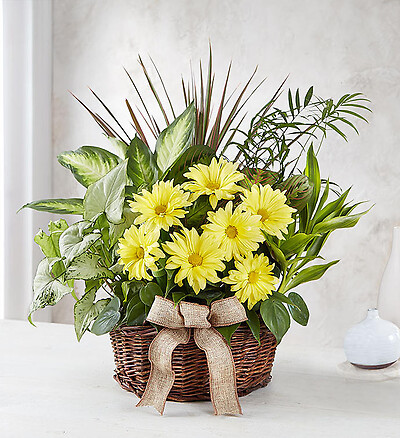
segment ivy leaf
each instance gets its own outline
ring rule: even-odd
[[[58,302],[66,295],[73,292],[73,288],[66,285],[53,276],[51,268],[52,264],[52,259],[45,258],[39,263],[33,285],[34,295],[34,299],[30,306],[28,318],[29,321],[32,325],[31,315],[40,308],[44,308],[47,306],[53,306]]]
[[[79,256],[89,249],[93,244],[95,242],[101,237],[100,234],[84,234],[84,232],[90,224],[90,223],[86,221],[82,221],[72,225],[62,233],[59,241],[61,257],[62,256],[66,258],[66,265],[68,266],[74,258]]]
[[[146,305],[150,307],[152,306],[154,300],[156,295],[163,296],[163,293],[159,285],[153,282],[149,282],[151,283],[148,283],[140,290],[139,295],[141,301]]]
[[[233,325],[222,327],[216,327],[216,330],[224,337],[228,344],[229,346],[231,342],[231,339],[234,333],[240,325],[240,323],[238,323]]]
[[[60,164],[71,171],[76,180],[85,187],[87,187],[97,181],[108,173],[119,164],[120,160],[116,155],[102,148],[91,146],[83,146],[75,151],[67,151],[62,153],[57,157]]]
[[[315,265],[304,269],[300,271],[290,283],[286,286],[285,291],[292,289],[306,282],[317,280],[322,277],[327,270],[332,266],[339,262],[339,260],[336,260],[329,263],[321,265]]]
[[[194,132],[195,122],[195,111],[194,102],[187,107],[185,111],[172,122],[166,129],[162,131],[157,140],[155,150],[156,161],[162,175],[164,174],[174,163],[181,153],[191,145]]]
[[[301,325],[305,326],[308,324],[309,316],[309,311],[306,304],[301,296],[294,292],[290,292],[289,297],[295,305],[289,305],[288,307],[293,319]]]
[[[67,199],[44,199],[25,204],[21,209],[26,208],[35,209],[33,210],[39,211],[58,214],[66,214],[83,215],[83,200],[79,198],[69,198]]]
[[[119,320],[121,316],[119,311],[120,305],[120,301],[118,297],[114,296],[104,309],[101,311],[93,324],[90,331],[96,335],[102,335],[109,332],[114,329]]]
[[[101,259],[98,255],[87,253],[85,253],[77,257],[76,256],[67,269],[65,275],[65,279],[75,279],[94,280],[102,278],[113,278],[114,275],[109,269],[98,266]]]
[[[151,188],[158,178],[158,169],[154,155],[146,144],[136,135],[129,146],[127,154],[128,162],[127,173],[133,184],[137,189],[142,187],[147,188]]]
[[[74,320],[75,332],[79,342],[83,335],[89,327],[90,324],[99,314],[106,306],[110,300],[108,299],[104,299],[100,300],[95,303],[94,302],[96,292],[95,287],[86,292],[80,300],[75,303],[74,308]]]
[[[248,320],[246,321],[254,337],[257,341],[260,346],[260,321],[258,315],[254,310],[249,310],[246,306],[245,308]]]
[[[127,182],[127,160],[125,160],[96,182],[88,187],[84,200],[84,218],[88,220],[92,220],[102,213],[105,213],[108,221],[115,224],[121,222],[122,215],[124,204],[125,187]]]
[[[265,324],[268,328],[274,335],[276,339],[278,344],[279,344],[282,338],[290,327],[290,317],[288,312],[284,305],[280,302],[275,300],[268,300],[263,301],[260,307],[260,312],[263,320]]]

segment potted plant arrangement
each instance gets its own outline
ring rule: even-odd
[[[334,229],[353,227],[366,212],[353,213],[358,204],[348,201],[349,189],[343,192],[332,181],[321,178],[316,154],[330,131],[346,139],[345,126],[357,130],[353,120],[365,120],[363,112],[368,111],[368,100],[359,93],[346,94],[336,101],[317,97],[311,87],[304,96],[289,89],[285,108],[276,106],[284,84],[252,119],[247,130],[242,129],[241,111],[253,92],[248,92],[254,73],[233,102],[228,96],[229,69],[219,104],[213,117],[214,77],[211,52],[207,72],[204,76],[201,65],[198,85],[193,77],[188,84],[182,81],[185,108],[177,113],[156,68],[161,90],[157,89],[144,63],[138,58],[151,91],[158,103],[165,127],[156,122],[134,82],[128,73],[143,109],[134,109],[126,99],[134,133],[128,133],[94,92],[111,121],[85,107],[107,136],[115,153],[95,146],[86,146],[59,154],[58,159],[86,189],[85,198],[49,199],[32,202],[23,206],[60,215],[80,215],[81,219],[69,224],[63,219],[50,222],[48,232],[40,230],[34,239],[45,256],[38,266],[29,318],[37,309],[54,305],[70,293],[75,299],[74,314],[78,341],[87,330],[97,335],[110,333],[116,364],[115,377],[122,387],[143,397],[139,404],[153,405],[162,413],[166,399],[182,401],[212,399],[217,414],[241,413],[237,397],[268,384],[276,347],[289,328],[292,319],[303,326],[308,324],[309,314],[306,304],[295,289],[301,284],[318,279],[339,260],[320,262],[322,248]],[[82,296],[75,295],[74,283],[82,279],[86,287]]]

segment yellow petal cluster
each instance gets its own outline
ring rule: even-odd
[[[223,251],[226,260],[229,261],[233,257],[238,258],[242,255],[246,255],[251,252],[257,250],[260,242],[264,241],[265,239],[260,229],[260,216],[253,215],[249,212],[243,212],[240,208],[236,208],[233,212],[233,206],[231,200],[224,208],[220,208],[215,212],[209,212],[208,215],[209,224],[203,225],[204,235],[208,237],[213,241],[213,245],[218,245]]]
[[[175,277],[175,282],[182,286],[183,279],[187,279],[188,283],[194,290],[196,294],[201,290],[205,289],[207,280],[213,283],[218,283],[220,279],[217,274],[217,271],[222,271],[226,268],[223,262],[223,251],[215,247],[212,241],[203,234],[199,235],[195,229],[190,230],[183,228],[180,233],[173,233],[171,237],[173,242],[167,242],[162,245],[165,252],[171,255],[166,262],[166,269],[179,269]]]
[[[249,310],[258,302],[266,299],[271,294],[279,280],[274,276],[272,272],[274,265],[269,264],[269,259],[264,254],[254,255],[250,253],[246,257],[235,261],[235,270],[229,271],[229,275],[223,279],[223,282],[232,285],[231,289],[236,292],[237,297],[241,303],[247,302]]]
[[[150,281],[152,277],[148,274],[148,269],[154,271],[158,269],[156,265],[157,260],[164,257],[164,254],[159,247],[158,241],[160,236],[159,230],[155,229],[145,232],[144,227],[139,228],[133,225],[125,231],[123,237],[119,241],[117,252],[120,256],[119,264],[124,265],[124,271],[127,271],[130,280],[134,278],[137,280],[145,279]]]
[[[180,219],[185,216],[185,212],[184,208],[191,205],[189,198],[190,194],[182,190],[179,185],[174,186],[172,181],[159,181],[153,185],[152,191],[143,190],[141,194],[134,195],[135,202],[130,202],[131,210],[139,214],[134,223],[139,224],[145,223],[148,230],[154,228],[168,230],[172,225],[182,226]]]
[[[286,196],[278,189],[274,190],[268,185],[262,186],[255,184],[251,188],[251,190],[244,190],[242,197],[242,207],[244,211],[250,212],[261,217],[261,227],[267,234],[275,236],[281,239],[285,238],[282,233],[287,233],[287,226],[295,220],[291,216],[296,210],[286,204]]]
[[[234,195],[242,189],[235,183],[245,178],[241,172],[237,171],[238,164],[226,161],[222,158],[219,159],[213,158],[209,166],[202,164],[197,164],[189,168],[189,171],[183,175],[192,181],[183,184],[183,187],[193,193],[192,199],[195,200],[201,195],[205,195],[209,196],[209,201],[213,209],[215,209],[219,200],[224,199],[234,199]]]

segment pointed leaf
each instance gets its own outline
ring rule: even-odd
[[[340,217],[336,217],[319,223],[315,226],[313,231],[317,233],[326,233],[326,232],[341,228],[350,228],[355,226],[358,222],[361,217],[366,214],[370,210],[368,210],[359,214],[347,216]]]
[[[34,240],[40,247],[44,255],[48,258],[56,257],[60,257],[61,255],[59,248],[59,240],[62,233],[68,228],[68,223],[63,219],[53,222],[51,221],[48,226],[50,232],[48,236],[43,230],[39,230],[39,232],[35,235]]]
[[[58,160],[61,165],[71,170],[72,173],[78,182],[80,182],[85,188],[97,181],[119,164],[120,160],[116,155],[104,149],[93,146],[83,146],[75,151],[67,151],[58,155]]]
[[[258,314],[253,310],[249,310],[246,306],[245,308],[248,320],[246,321],[254,337],[260,345],[260,322]]]
[[[238,323],[233,325],[222,327],[216,327],[216,330],[224,337],[228,344],[229,345],[230,345],[231,339],[234,333],[240,325],[240,323]]]
[[[127,173],[133,184],[137,188],[151,188],[158,178],[158,168],[153,154],[147,145],[136,135],[130,144],[127,152],[128,164]]]
[[[120,306],[120,302],[119,298],[115,295],[103,310],[99,314],[91,328],[91,333],[94,333],[96,335],[102,335],[109,332],[114,329],[119,320],[121,316],[119,310]]]
[[[66,214],[83,215],[83,200],[79,198],[70,198],[66,199],[44,199],[25,204],[21,209],[26,208],[30,208],[39,211],[58,214]]]
[[[195,117],[195,108],[193,102],[180,116],[163,131],[161,133],[157,140],[155,149],[156,161],[162,175],[172,164],[173,164],[182,152],[190,146],[194,135]]]
[[[281,251],[287,256],[289,255],[296,254],[306,247],[308,242],[310,242],[313,238],[317,236],[317,234],[312,234],[298,233],[283,242],[280,247]]]
[[[332,266],[339,262],[339,260],[336,260],[329,263],[322,265],[316,265],[306,268],[299,272],[291,282],[286,286],[285,291],[292,289],[306,282],[317,280],[322,277],[327,270]]]
[[[290,312],[294,320],[305,327],[308,323],[309,317],[309,311],[306,304],[301,296],[294,292],[290,292],[289,297],[296,306],[290,305],[288,307]]]
[[[156,295],[162,296],[164,295],[159,285],[153,282],[146,284],[140,291],[139,293],[140,299],[144,304],[150,307],[152,306],[154,300]]]
[[[34,299],[30,306],[28,319],[32,324],[31,317],[32,313],[40,308],[44,308],[47,306],[53,306],[58,302],[66,295],[73,292],[73,288],[66,285],[54,277],[51,271],[51,260],[45,258],[39,263],[33,285],[34,295]]]
[[[99,263],[102,259],[97,255],[85,253],[77,257],[76,256],[67,269],[65,275],[65,279],[75,279],[94,280],[102,278],[113,278],[114,276],[112,272],[106,268],[100,266]]]
[[[63,233],[60,238],[59,243],[61,256],[66,257],[66,265],[68,266],[74,258],[79,256],[89,249],[93,243],[97,241],[101,236],[100,234],[84,234],[85,229],[87,228],[90,223],[86,221],[82,221],[72,225],[66,230]]]
[[[107,220],[115,224],[121,222],[122,215],[124,204],[124,196],[127,179],[127,160],[125,160],[98,181],[88,187],[84,200],[84,219],[91,220],[104,212],[107,216]]]
[[[279,344],[282,338],[290,327],[290,317],[288,312],[284,305],[280,302],[275,300],[271,300],[267,299],[261,303],[260,309],[260,313],[265,324],[274,335],[276,339],[278,344]]]

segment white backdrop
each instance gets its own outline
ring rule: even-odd
[[[206,60],[209,38],[213,45],[216,71],[221,79],[229,62],[233,60],[232,85],[244,83],[255,66],[259,66],[259,78],[269,77],[248,108],[254,112],[270,97],[286,75],[290,74],[288,86],[305,90],[312,84],[318,95],[336,98],[347,92],[363,91],[371,100],[373,111],[369,125],[360,125],[361,135],[351,134],[348,145],[331,135],[320,156],[322,176],[329,177],[345,188],[353,184],[352,195],[355,200],[368,199],[377,204],[354,230],[335,231],[323,254],[327,259],[342,258],[320,282],[307,284],[300,291],[310,306],[311,316],[308,328],[293,326],[285,342],[324,345],[341,345],[344,333],[348,327],[362,318],[367,308],[375,305],[381,276],[389,253],[392,227],[400,222],[399,182],[400,149],[398,143],[400,80],[400,2],[383,0],[337,0],[269,1],[213,0],[193,2],[182,0],[145,1],[139,0],[59,0],[54,2],[53,15],[54,84],[53,89],[53,195],[59,197],[81,195],[81,190],[67,171],[56,163],[56,153],[84,145],[107,145],[96,125],[67,92],[72,91],[87,102],[94,102],[86,86],[94,88],[122,120],[128,122],[124,104],[125,96],[133,100],[134,93],[121,67],[126,67],[140,84],[144,85],[136,59],[138,53],[145,57],[150,54],[157,64],[175,101],[180,99],[180,75],[189,71],[189,59],[195,65],[200,57]],[[72,302],[66,300],[53,310],[53,320],[61,322],[72,321]]]

